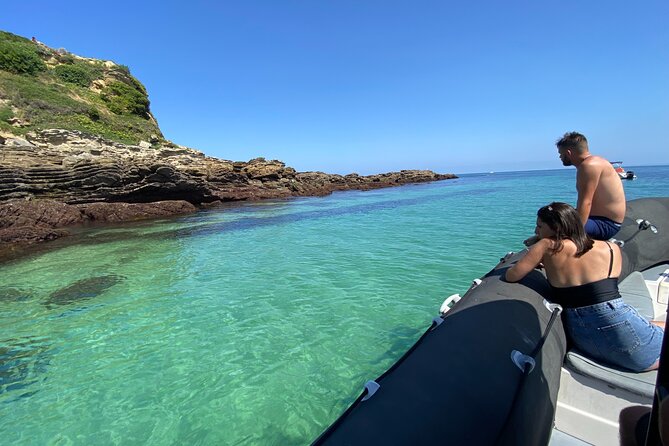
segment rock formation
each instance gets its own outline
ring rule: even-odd
[[[299,172],[280,161],[258,158],[245,162],[236,162],[209,157],[196,150],[170,143],[160,144],[127,145],[73,130],[50,129],[29,133],[22,138],[7,134],[0,134],[0,243],[32,243],[54,239],[67,234],[63,227],[78,223],[123,221],[192,212],[199,206],[228,201],[252,200],[298,196],[326,195],[335,191],[354,189],[362,190],[446,179],[456,177],[420,170],[409,170],[369,176],[328,174],[320,172]]]
[[[236,162],[208,157],[198,151],[166,141],[151,111],[147,90],[124,65],[74,55],[62,49],[55,50],[36,40],[0,31],[0,87],[0,254],[15,250],[17,244],[30,244],[54,239],[68,234],[64,227],[90,222],[114,222],[170,215],[195,211],[199,207],[227,201],[249,200],[328,194],[334,191],[352,189],[369,189],[453,178],[428,171],[410,170],[370,176],[328,174],[320,172],[299,172],[280,161],[258,158],[245,162]]]

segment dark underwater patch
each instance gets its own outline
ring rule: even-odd
[[[17,339],[11,339],[0,341],[0,394],[10,392],[16,396],[5,402],[11,402],[17,399],[26,398],[37,392],[30,389],[31,385],[39,381],[49,365],[50,357],[49,351],[50,345],[46,343],[44,339],[23,338]]]
[[[84,313],[103,306],[105,306],[101,304],[96,305],[89,305],[70,308],[66,307],[65,306],[66,310],[60,314],[51,316],[50,319],[60,318],[65,317],[72,315]]]
[[[66,305],[95,298],[107,290],[125,279],[123,276],[113,275],[106,275],[82,279],[52,293],[44,304],[49,308]]]
[[[31,297],[30,293],[18,288],[8,287],[0,287],[0,302],[12,302],[23,301],[27,300]]]

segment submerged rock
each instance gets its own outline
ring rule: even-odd
[[[31,385],[39,381],[46,371],[50,358],[49,351],[51,346],[46,344],[43,339],[29,337],[25,338],[0,340],[0,387],[0,393],[8,392],[14,395],[16,399],[28,397],[35,394],[37,390],[32,390]],[[12,402],[11,398],[4,402]]]
[[[10,287],[0,287],[0,303],[5,302],[14,302],[28,300],[31,296],[31,294],[25,291],[18,288]]]
[[[124,277],[116,275],[104,275],[80,280],[51,294],[48,299],[44,304],[49,308],[66,305],[94,298],[105,292],[107,290],[125,279]]]

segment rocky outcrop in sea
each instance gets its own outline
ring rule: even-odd
[[[48,129],[29,133],[24,137],[0,133],[0,242],[4,245],[33,243],[67,236],[66,226],[90,222],[115,222],[192,212],[202,206],[210,206],[221,202],[324,195],[337,191],[354,189],[363,190],[455,178],[453,174],[440,174],[424,170],[407,170],[376,175],[340,175],[317,172],[299,172],[280,161],[258,158],[245,162],[228,161],[206,156],[200,151],[159,140],[141,142],[137,145],[127,145],[73,130]]]

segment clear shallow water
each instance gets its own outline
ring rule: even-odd
[[[0,266],[0,442],[8,444],[209,444],[308,444],[359,394],[365,381],[381,374],[422,334],[446,296],[466,290],[471,280],[489,270],[506,251],[521,249],[521,241],[533,232],[536,208],[552,200],[575,201],[574,168],[551,171],[465,175],[461,179],[375,191],[338,193],[327,197],[275,201],[225,207],[177,219],[85,231],[51,251]],[[624,182],[628,199],[669,194],[669,167],[632,167],[640,179]]]

